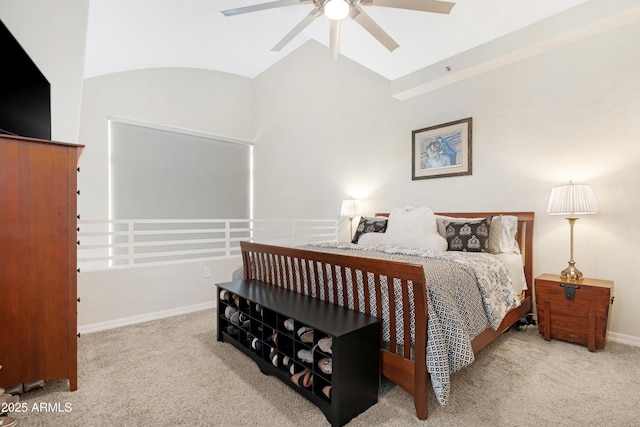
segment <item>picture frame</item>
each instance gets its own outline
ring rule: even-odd
[[[412,131],[412,180],[472,175],[472,117],[462,119]]]

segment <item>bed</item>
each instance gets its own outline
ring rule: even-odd
[[[510,255],[482,252],[451,251],[439,252],[421,240],[425,246],[418,250],[403,245],[375,244],[376,238],[390,238],[399,232],[412,233],[412,228],[399,230],[399,215],[396,209],[389,214],[377,214],[368,220],[388,221],[388,231],[369,227],[371,232],[358,234],[367,218],[361,221],[353,243],[329,243],[292,247],[275,246],[241,241],[243,279],[255,279],[299,292],[384,319],[380,343],[381,373],[413,396],[417,418],[423,420],[428,418],[428,391],[432,388],[440,404],[446,404],[449,396],[448,379],[451,374],[472,363],[474,354],[531,312],[532,258],[534,214],[530,212],[433,213],[439,235],[445,234],[453,229],[459,231],[482,222],[503,234],[502,239],[511,238],[516,247]],[[513,222],[511,236],[504,237],[506,218]],[[357,240],[367,233],[374,244],[358,244]],[[458,236],[449,236],[446,243],[451,247]],[[522,283],[514,287],[515,277],[522,276]],[[499,305],[489,299],[502,299],[501,294],[507,295]],[[471,279],[479,289],[473,290],[467,283]],[[504,283],[489,284],[494,276]],[[509,262],[496,260],[507,257]],[[488,247],[488,237],[482,247]]]

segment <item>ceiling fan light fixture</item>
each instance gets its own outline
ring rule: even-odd
[[[345,18],[349,14],[350,4],[345,0],[330,0],[324,4],[324,13],[327,18],[333,20],[341,20]]]

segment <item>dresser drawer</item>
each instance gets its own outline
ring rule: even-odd
[[[580,282],[563,281],[560,276],[544,275],[535,279],[535,290],[539,332],[544,335],[544,339],[556,338],[576,343],[587,345],[590,351],[604,348],[605,344],[609,315],[609,307],[612,301],[613,282],[593,279],[585,279]]]

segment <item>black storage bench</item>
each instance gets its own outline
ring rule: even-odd
[[[257,280],[241,280],[216,285],[218,289],[218,324],[217,339],[231,344],[254,360],[264,374],[276,376],[318,407],[333,426],[342,426],[377,402],[380,377],[380,319]]]

